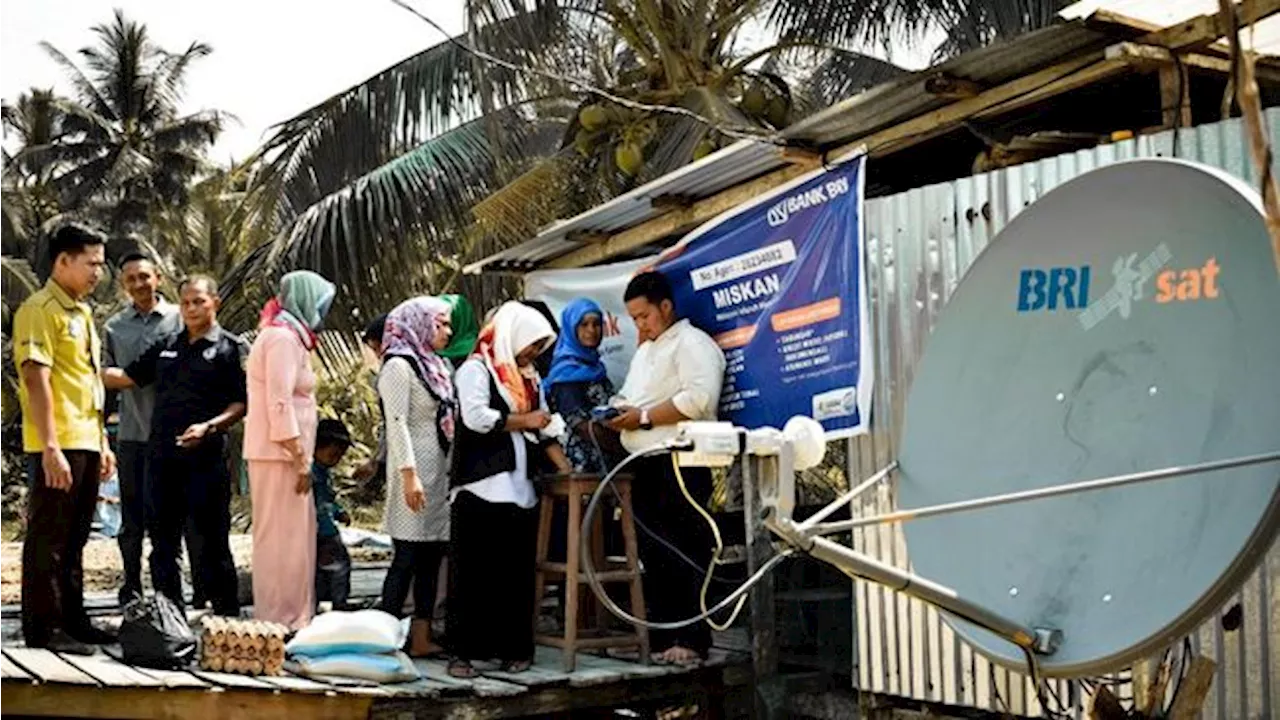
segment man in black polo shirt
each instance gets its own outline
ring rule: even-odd
[[[239,612],[236,571],[229,546],[231,480],[224,456],[224,431],[242,418],[246,407],[246,382],[242,364],[245,342],[218,326],[216,315],[219,304],[216,281],[206,276],[191,276],[180,284],[182,330],[162,336],[126,368],[108,368],[103,375],[109,389],[155,385],[156,397],[150,436],[151,461],[145,485],[147,530],[153,542],[150,564],[153,586],[182,607],[179,561],[184,524],[189,516],[193,530],[190,546],[193,565],[217,615],[237,616]]]

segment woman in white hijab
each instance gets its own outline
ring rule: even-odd
[[[451,512],[450,575],[447,620],[449,649],[454,657],[448,671],[456,677],[474,677],[473,661],[499,660],[505,672],[523,672],[531,665],[534,651],[534,586],[537,495],[529,478],[539,471],[569,472],[570,466],[557,439],[563,429],[563,420],[548,414],[534,360],[552,346],[557,336],[543,314],[516,301],[503,304],[480,332],[474,354],[458,368],[455,377],[461,422],[457,425],[450,481]]]

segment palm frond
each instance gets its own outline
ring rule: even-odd
[[[150,136],[150,141],[160,150],[175,150],[181,148],[204,148],[213,144],[221,133],[225,123],[225,114],[218,111],[202,111],[173,121],[155,129]]]
[[[939,24],[946,29],[946,38],[935,50],[933,60],[938,62],[1001,39],[1006,39],[1051,25],[1059,20],[1057,13],[1069,4],[1070,0],[969,0],[939,17]]]
[[[210,45],[194,41],[183,53],[162,52],[162,58],[155,70],[154,75],[158,91],[162,93],[167,104],[177,106],[181,100],[185,89],[186,73],[192,63],[211,54],[213,50]]]
[[[447,41],[430,47],[278,125],[259,153],[268,160],[255,183],[269,189],[263,199],[278,201],[281,220],[287,224],[311,205],[429,138],[482,115],[487,108],[498,108],[528,99],[531,88],[522,76],[478,62],[455,44]],[[464,39],[498,56],[519,61],[545,56],[563,34],[565,15],[555,3],[541,2],[535,7],[471,30]],[[518,36],[520,45],[505,43]]]
[[[97,114],[117,121],[120,119],[115,110],[99,91],[97,87],[83,72],[79,67],[57,48],[46,41],[41,41],[40,46],[63,70],[70,80],[80,102],[88,106]]]
[[[802,97],[816,109],[830,106],[874,86],[910,74],[907,70],[891,63],[861,53],[829,48],[821,53],[826,56],[820,60],[800,85],[798,95]]]
[[[269,245],[251,254],[242,265],[254,268],[247,277],[234,270],[227,279],[231,289],[228,304],[253,306],[260,299],[240,293],[249,277],[272,277],[284,269],[307,267],[326,275],[342,288],[340,308],[335,308],[335,317],[344,317],[351,307],[383,304],[429,285],[443,267],[460,264],[457,239],[472,221],[468,209],[495,187],[494,180],[503,164],[518,158],[528,120],[518,107],[473,121],[435,137],[312,204]],[[485,128],[492,121],[509,131],[496,144]]]
[[[38,290],[41,284],[33,268],[26,259],[7,256],[0,257],[0,267],[3,277],[3,302],[7,309],[14,311],[30,295]]]

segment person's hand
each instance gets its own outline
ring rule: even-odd
[[[639,430],[641,423],[641,409],[634,407],[624,407],[619,415],[610,420],[606,421],[605,425],[611,429],[618,432]]]
[[[524,424],[524,429],[531,430],[540,430],[548,426],[551,421],[551,416],[547,411],[539,409],[523,415],[522,420]]]
[[[361,481],[366,481],[372,478],[376,473],[378,463],[372,457],[370,459],[358,467],[353,474],[355,478]]]
[[[404,497],[406,504],[412,512],[417,513],[421,511],[426,505],[426,497],[424,488],[416,473],[412,473],[405,478],[404,487]]]
[[[310,492],[312,485],[312,479],[310,469],[310,462],[303,461],[296,469],[297,475],[295,490],[299,495],[304,495]]]
[[[199,444],[204,438],[210,434],[212,427],[208,422],[201,422],[190,425],[182,435],[177,438],[177,446],[184,448],[192,448]]]
[[[102,481],[109,479],[116,469],[117,459],[114,452],[109,447],[104,447],[100,455],[99,470],[99,480]]]
[[[60,490],[71,490],[72,481],[70,465],[61,449],[57,447],[46,447],[42,454],[42,469],[46,486]]]
[[[352,521],[350,516],[345,510],[341,510],[335,514],[335,519],[339,522],[346,525],[350,525]]]

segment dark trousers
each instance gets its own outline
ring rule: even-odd
[[[695,616],[701,613],[699,595],[714,541],[706,521],[689,503],[680,489],[671,462],[671,455],[659,455],[634,462],[632,489],[634,513],[647,527],[700,565],[696,570],[656,539],[643,531],[637,533],[639,555],[644,568],[643,585],[648,620],[659,622],[671,622]],[[710,628],[704,621],[673,631],[649,630],[651,649],[657,653],[677,645],[705,654],[711,646]],[[681,468],[685,485],[693,499],[705,507],[711,495],[712,481],[710,470],[706,468]]]
[[[433,617],[440,565],[448,550],[448,542],[393,540],[394,552],[392,563],[384,579],[380,607],[383,611],[398,617],[403,616],[403,608],[411,586],[414,592],[414,618],[429,620]]]
[[[446,624],[449,648],[461,660],[531,661],[534,650],[534,592],[537,509],[523,509],[511,503],[490,503],[464,491],[458,494],[451,507],[451,528],[447,614]]]
[[[198,584],[218,615],[234,616],[239,614],[237,575],[229,545],[230,517],[230,478],[223,456],[224,439],[218,437],[205,440],[198,448],[186,450],[160,442],[153,443],[150,472],[146,483],[147,530],[152,539],[150,566],[153,584],[157,592],[165,594],[179,606],[183,606],[179,561],[184,530],[190,528],[189,546],[194,584]]]
[[[65,449],[64,454],[71,468],[72,486],[69,490],[52,489],[45,484],[41,454],[28,454],[29,493],[27,500],[27,532],[22,551],[22,624],[25,643],[31,648],[46,647],[55,629],[61,629],[72,635],[80,634],[90,626],[84,607],[82,554],[89,535],[98,494],[100,456],[98,452]]]
[[[329,537],[317,537],[317,543],[315,587],[317,601],[331,601],[334,610],[346,610],[350,591],[351,559],[339,533]]]
[[[127,597],[142,590],[142,563],[145,528],[145,486],[150,450],[147,442],[120,441],[116,444],[122,520],[121,528],[117,538],[122,558],[124,581],[120,596]]]
[[[122,517],[121,529],[117,538],[122,558],[124,581],[120,594],[123,599],[142,592],[142,568],[143,546],[146,524],[146,480],[149,470],[152,451],[149,442],[129,441],[119,441],[116,446]],[[204,593],[201,581],[194,565],[192,565],[192,582],[196,607],[203,607]],[[189,525],[184,528],[188,552],[192,553],[193,528]]]

